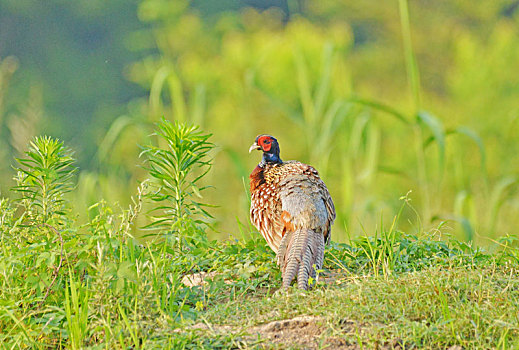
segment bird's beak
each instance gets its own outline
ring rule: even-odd
[[[249,149],[249,153],[250,153],[254,150],[259,150],[262,148],[255,142]]]

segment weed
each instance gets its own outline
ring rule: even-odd
[[[161,229],[163,233],[171,233],[181,249],[183,240],[204,240],[203,230],[208,224],[207,220],[212,217],[206,209],[209,205],[201,202],[202,197],[201,192],[208,188],[208,186],[200,186],[199,182],[210,169],[210,160],[208,154],[214,146],[208,141],[209,135],[204,135],[195,128],[178,123],[171,123],[163,119],[158,125],[156,134],[159,138],[159,146],[145,146],[142,155],[146,155],[147,163],[146,168],[154,181],[150,183],[153,187],[146,196],[157,205],[151,210],[152,222],[143,228],[148,229]]]
[[[66,202],[64,196],[73,189],[72,178],[76,170],[72,165],[75,161],[72,157],[71,151],[65,147],[61,141],[46,137],[37,137],[30,145],[29,151],[26,152],[26,158],[17,159],[20,166],[16,168],[18,172],[16,179],[17,184],[12,190],[20,194],[20,201],[25,210],[27,219],[35,223],[64,225],[62,221],[65,216]]]

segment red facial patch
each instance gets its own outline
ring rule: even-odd
[[[272,145],[272,141],[270,137],[268,136],[261,136],[258,141],[258,145],[260,145],[263,151],[266,152],[270,151]]]

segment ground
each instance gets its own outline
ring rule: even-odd
[[[478,348],[496,348],[511,349],[519,346],[518,308],[519,292],[519,276],[514,268],[490,266],[484,269],[465,267],[452,268],[441,266],[395,276],[352,276],[346,273],[338,279],[337,274],[315,290],[306,292],[293,289],[287,291],[259,292],[255,297],[245,296],[217,305],[208,306],[202,321],[189,326],[189,330],[200,332],[201,336],[220,336],[230,339],[231,347],[289,349],[443,349],[456,350]]]

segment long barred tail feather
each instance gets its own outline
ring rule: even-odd
[[[316,232],[310,229],[299,229],[294,232],[286,233],[282,240],[278,254],[278,262],[282,269],[283,283],[283,288],[288,288],[291,284],[293,280],[297,277],[297,283],[299,288],[307,290],[309,286],[309,277],[315,278],[316,272],[314,268],[318,269],[322,268],[324,251],[324,237],[320,232]]]
[[[307,230],[303,229],[298,229],[292,234],[291,241],[287,246],[287,250],[285,254],[285,268],[283,274],[283,287],[288,288],[293,280],[297,275],[300,269],[300,265],[303,260],[303,256],[305,252],[308,242],[307,243],[309,236]]]
[[[279,265],[282,270],[282,274],[284,274],[284,261],[289,242],[291,243],[292,238],[293,234],[292,232],[286,232],[283,236],[280,243],[277,253],[277,261],[278,267]]]
[[[314,233],[312,230],[305,230],[306,239],[305,246],[303,246],[302,259],[302,263],[300,264],[297,279],[298,288],[306,290],[308,289],[309,277],[311,276],[313,268],[312,266],[315,260]]]

